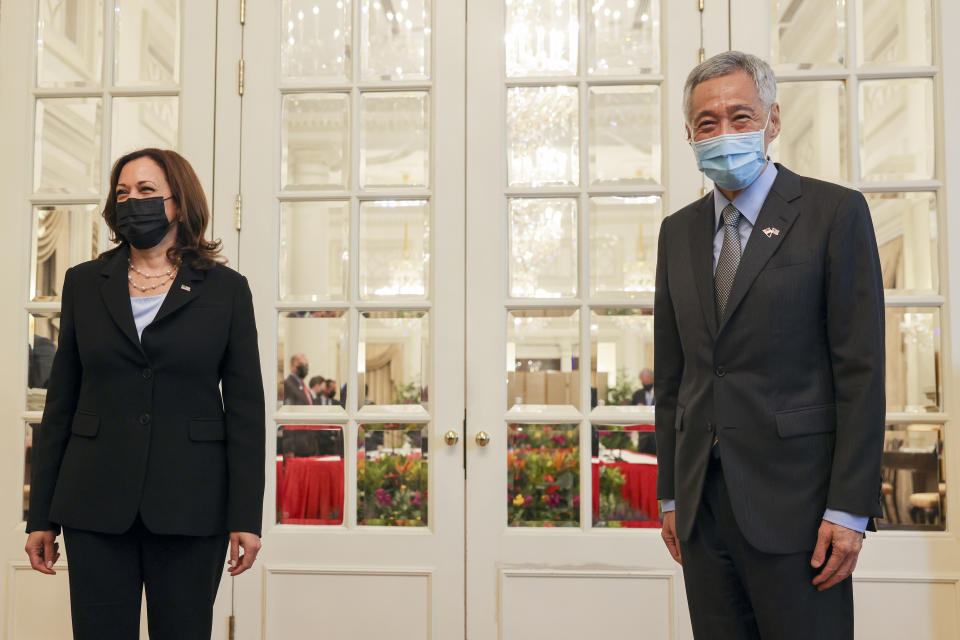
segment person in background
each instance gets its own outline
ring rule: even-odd
[[[309,372],[309,363],[306,356],[302,352],[292,356],[290,360],[290,373],[284,382],[284,395],[283,404],[288,405],[311,405],[315,403],[313,394],[308,386],[306,379]]]
[[[314,401],[321,397],[326,387],[326,379],[321,376],[315,376],[310,378],[308,385]],[[327,404],[323,402],[319,402],[319,404]]]
[[[650,406],[654,406],[654,371],[648,368],[644,368],[639,375],[641,386],[633,395],[632,400],[632,405]]]
[[[59,346],[53,361],[42,421],[33,434],[31,486],[25,551],[34,570],[54,575],[61,528],[69,556],[69,586],[74,637],[79,640],[139,639],[141,599],[145,587],[149,634],[153,640],[210,639],[213,607],[228,547],[231,577],[250,569],[259,551],[265,477],[264,397],[252,298],[246,278],[223,265],[219,242],[205,240],[210,217],[204,190],[188,161],[172,150],[143,149],[119,158],[112,169],[103,216],[118,246],[95,259],[67,269],[63,285]]]
[[[339,402],[336,398],[337,392],[337,385],[335,381],[331,378],[326,380],[325,390],[326,404],[332,405],[339,404]]]

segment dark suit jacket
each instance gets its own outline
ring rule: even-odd
[[[884,376],[884,300],[876,241],[866,201],[858,191],[799,176],[777,164],[779,172],[745,248],[728,302],[726,320],[717,326],[712,271],[715,219],[712,193],[666,218],[660,232],[655,301],[656,431],[659,458],[658,499],[675,499],[678,536],[687,541],[693,528],[714,436],[718,436],[724,475],[736,519],[744,536],[757,549],[774,554],[812,550],[826,507],[863,516],[880,516],[880,469],[885,417]]]
[[[307,398],[302,381],[299,377],[292,373],[284,380],[284,393],[283,404],[288,405],[307,405],[312,403]],[[319,404],[319,401],[314,401],[313,404]]]
[[[246,279],[224,265],[201,271],[183,264],[153,322],[144,329],[141,342],[136,333],[127,281],[129,251],[125,246],[112,256],[83,263],[67,271],[63,288],[60,338],[41,424],[34,435],[28,531],[59,529],[59,525],[112,534],[122,533],[132,525],[138,512],[153,533],[204,536],[233,531],[260,533],[265,472],[265,408],[252,299]]]

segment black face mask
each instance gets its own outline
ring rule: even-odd
[[[309,371],[307,365],[301,364],[297,366],[296,371],[299,378],[305,379],[307,376]]]
[[[166,217],[164,202],[172,197],[165,198],[159,196],[147,198],[130,198],[116,204],[116,224],[118,233],[135,248],[142,250],[153,248],[163,240],[171,224]]]

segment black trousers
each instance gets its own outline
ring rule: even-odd
[[[795,554],[767,554],[754,549],[741,534],[731,507],[720,460],[712,457],[691,539],[680,543],[685,583],[694,636],[699,640],[853,640],[853,580],[849,578],[825,591],[817,591],[810,581],[820,572],[809,565],[813,550]]]
[[[149,635],[152,640],[209,640],[212,626],[212,609],[226,560],[227,534],[207,537],[156,535],[147,529],[138,517],[131,529],[119,536],[63,527],[67,555],[74,640],[136,640],[139,636],[142,592],[146,590]]]

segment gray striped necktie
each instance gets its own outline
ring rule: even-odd
[[[722,214],[724,226],[724,238],[715,273],[715,294],[717,318],[719,324],[724,320],[727,302],[734,281],[741,257],[741,244],[739,230],[739,221],[742,213],[731,203],[723,209]]]

